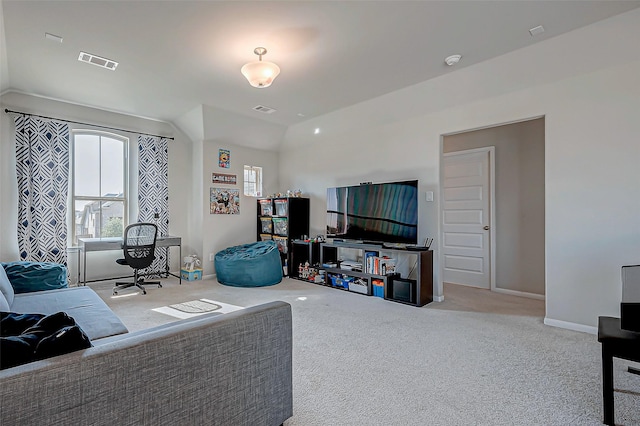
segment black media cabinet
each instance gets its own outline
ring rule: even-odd
[[[402,248],[390,248],[379,245],[341,242],[323,243],[308,243],[297,241],[293,245],[292,259],[296,259],[290,267],[295,271],[299,263],[308,261],[310,265],[324,271],[325,281],[317,284],[332,286],[331,276],[337,276],[351,278],[366,283],[366,288],[359,286],[350,291],[373,296],[373,280],[382,281],[384,288],[384,299],[419,307],[427,304],[433,301],[433,250],[410,250]],[[409,271],[386,273],[379,264],[387,263],[383,256],[396,259],[396,267],[400,257],[406,260],[406,266],[410,265]],[[342,258],[342,250],[347,250],[352,258],[360,259],[361,270],[346,270],[344,265],[350,263]],[[293,272],[291,278],[298,278],[297,273]],[[337,288],[349,289],[349,287],[338,287]]]

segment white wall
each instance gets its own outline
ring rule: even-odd
[[[324,190],[336,184],[388,180],[392,178],[416,178],[420,180],[421,201],[424,190],[437,190],[439,183],[440,143],[442,135],[536,117],[545,116],[546,319],[546,323],[593,332],[599,315],[618,315],[621,295],[620,266],[640,261],[640,167],[639,119],[640,103],[640,50],[637,45],[640,35],[640,11],[636,10],[435,79],[289,128],[281,150],[280,184],[285,187],[300,187],[312,197],[311,228],[317,231],[324,227]],[[420,237],[439,235],[438,203],[420,202]],[[442,297],[442,284],[436,271],[434,296]],[[320,135],[312,135],[315,127],[321,128]]]
[[[0,260],[11,261],[18,259],[17,231],[17,185],[15,170],[15,129],[12,115],[3,113],[5,108],[13,110],[80,122],[113,127],[144,133],[175,136],[175,140],[169,142],[169,196],[170,218],[169,233],[183,237],[183,252],[193,250],[191,235],[188,228],[189,222],[184,212],[192,203],[192,194],[184,188],[191,188],[192,177],[189,172],[191,160],[191,143],[183,133],[166,123],[114,113],[42,98],[15,93],[7,93],[0,98],[1,111],[0,116],[0,169],[3,173],[0,187]],[[110,253],[93,253],[88,261],[88,279],[114,275],[115,258],[122,257],[116,252]],[[130,138],[130,150],[136,151],[137,133],[120,133]],[[171,257],[171,270],[179,269],[179,256],[174,248]],[[75,251],[69,258],[69,267],[73,277],[76,272]],[[137,192],[133,178],[130,187],[130,194],[135,200]],[[70,124],[70,128],[91,128],[91,126]],[[132,210],[129,220],[135,220],[136,212]]]
[[[243,195],[243,177],[244,165],[258,166],[263,168],[263,193],[268,194],[279,191],[277,183],[278,177],[278,157],[276,152],[270,151],[263,151],[231,144],[221,144],[215,141],[205,141],[203,149],[203,172],[201,181],[203,186],[203,190],[201,195],[203,220],[201,231],[203,238],[203,245],[202,252],[204,261],[203,275],[209,275],[214,273],[214,263],[209,260],[209,255],[231,246],[256,241],[257,233],[257,199],[253,197],[247,197]],[[240,215],[214,214],[210,213],[210,187],[238,189],[241,195],[240,204]],[[237,185],[212,184],[212,176],[213,172],[218,173],[233,174],[237,176]],[[218,149],[226,149],[230,151],[230,168],[219,168],[218,163]]]

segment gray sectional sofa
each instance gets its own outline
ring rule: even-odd
[[[292,317],[290,304],[278,301],[251,307],[221,315],[204,315],[129,334],[117,317],[91,289],[84,287],[44,291],[15,296],[9,305],[12,310],[18,307],[38,313],[51,313],[66,309],[91,339],[94,347],[10,368],[0,371],[0,424],[15,425],[181,425],[280,425],[293,414],[292,379]],[[97,310],[92,313],[89,307],[93,302]],[[70,300],[87,301],[68,305]]]

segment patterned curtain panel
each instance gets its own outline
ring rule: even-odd
[[[138,192],[139,212],[138,221],[157,224],[159,237],[168,235],[169,223],[168,184],[168,139],[141,134],[138,138],[139,156],[139,177]],[[166,265],[169,260],[169,248],[156,248],[156,258],[151,266],[145,272],[165,270]]]
[[[52,262],[67,265],[67,225],[66,221],[69,171],[69,132],[67,124],[59,122],[42,120],[35,117],[18,115],[14,119],[16,127],[16,163],[18,186],[18,242],[20,257],[24,261]]]

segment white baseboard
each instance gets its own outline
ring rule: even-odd
[[[438,302],[443,302],[444,300],[444,296],[433,296],[433,301]]]
[[[544,322],[545,325],[553,326],[555,327],[567,329],[575,331],[583,332],[591,334],[597,334],[597,327],[589,326],[581,324],[551,319],[545,317]]]
[[[216,278],[216,274],[207,274],[209,275],[205,275],[201,278],[204,279],[214,279]]]
[[[516,296],[523,297],[540,300],[545,300],[545,295],[519,291],[507,289],[500,288],[496,288],[492,290],[493,292]]]

